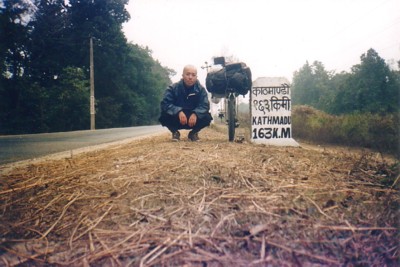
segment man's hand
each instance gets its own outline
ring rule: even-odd
[[[197,116],[194,112],[189,118],[188,124],[190,128],[191,127],[192,127],[196,125],[197,120]]]
[[[187,118],[184,112],[182,111],[180,111],[178,115],[179,116],[180,124],[182,125],[186,125],[187,123]]]

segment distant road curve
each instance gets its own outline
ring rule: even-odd
[[[22,135],[0,136],[0,165],[38,158],[61,152],[70,153],[77,153],[86,149],[101,146],[108,145],[116,142],[127,141],[141,137],[167,132],[168,130],[160,125],[155,125],[151,126],[145,126],[122,128],[77,131],[70,132],[50,133]]]

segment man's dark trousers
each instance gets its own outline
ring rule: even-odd
[[[178,114],[176,115],[171,115],[164,113],[160,116],[159,120],[161,124],[161,125],[166,127],[172,132],[174,132],[180,129],[184,129],[193,130],[193,132],[198,132],[202,129],[210,125],[212,118],[210,114],[206,114],[205,116],[201,118],[198,115],[197,118],[196,124],[194,127],[190,127],[186,124],[187,125],[181,125]],[[182,110],[185,114],[188,121],[193,112],[189,110]]]

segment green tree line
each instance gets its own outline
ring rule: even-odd
[[[292,87],[293,115],[293,131],[295,137],[319,143],[326,143],[371,148],[378,151],[393,154],[400,158],[400,70],[390,70],[389,65],[382,59],[374,49],[369,49],[365,54],[361,55],[361,63],[353,66],[350,73],[344,72],[336,74],[326,70],[321,62],[316,61],[310,65],[307,61],[304,66],[294,73]],[[398,64],[400,69],[400,60]]]
[[[16,0],[0,1],[0,125],[0,134],[12,134],[80,130],[90,128],[90,51],[89,40],[93,37],[96,128],[122,127],[157,123],[159,112],[159,104],[164,90],[171,82],[170,78],[175,72],[153,59],[151,49],[127,42],[121,26],[131,18],[125,7],[129,0],[104,0],[100,1],[84,0],[34,0],[30,1]]]
[[[369,113],[382,115],[396,113],[400,112],[400,70],[391,70],[388,64],[378,54],[374,49],[370,49],[360,56],[361,63],[353,66],[350,73],[345,72],[335,73],[331,71],[327,71],[322,63],[316,60],[311,66],[308,62],[293,74],[292,95],[293,104],[302,105],[307,105],[330,114],[334,114]],[[400,69],[400,60],[398,63]]]

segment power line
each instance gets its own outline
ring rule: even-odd
[[[351,47],[364,41],[370,39],[383,33],[388,30],[394,26],[398,24],[400,24],[400,17],[399,17],[396,22],[395,22],[384,28],[382,30],[378,30],[372,33],[367,33],[363,38],[356,41],[345,47],[346,48]]]
[[[399,25],[400,20],[400,16],[394,19],[383,25],[371,32],[355,32],[352,35],[353,38],[357,33],[362,33],[359,34],[357,40],[349,40],[349,43],[344,42],[343,38],[339,38],[338,35],[346,31],[350,30],[353,26],[364,18],[370,15],[372,12],[377,13],[377,9],[382,8],[383,6],[388,4],[392,0],[387,0],[381,2],[362,14],[333,34],[329,37],[321,40],[321,42],[317,49],[320,53],[324,52],[324,47],[327,47],[324,44],[331,42],[332,39],[339,40],[341,41],[337,47],[333,50],[337,51],[329,51],[329,54],[335,53],[340,54],[361,44],[367,40],[371,39],[382,34],[393,27]],[[396,44],[392,44],[384,49],[388,49]],[[374,18],[377,17],[376,15],[370,17]],[[373,46],[368,48],[374,48]]]
[[[387,0],[385,1],[380,3],[376,6],[372,8],[366,12],[362,12],[361,15],[356,18],[356,19],[344,26],[333,34],[331,37],[327,38],[326,42],[327,41],[329,41],[335,38],[336,36],[352,27],[354,25],[362,19],[368,15],[372,12],[376,12],[376,8],[377,9],[381,7],[391,1],[392,0]]]
[[[399,46],[398,47],[400,51],[400,41],[395,41],[397,42],[392,43],[389,45],[385,47],[380,49],[380,50],[384,51],[395,46]]]

